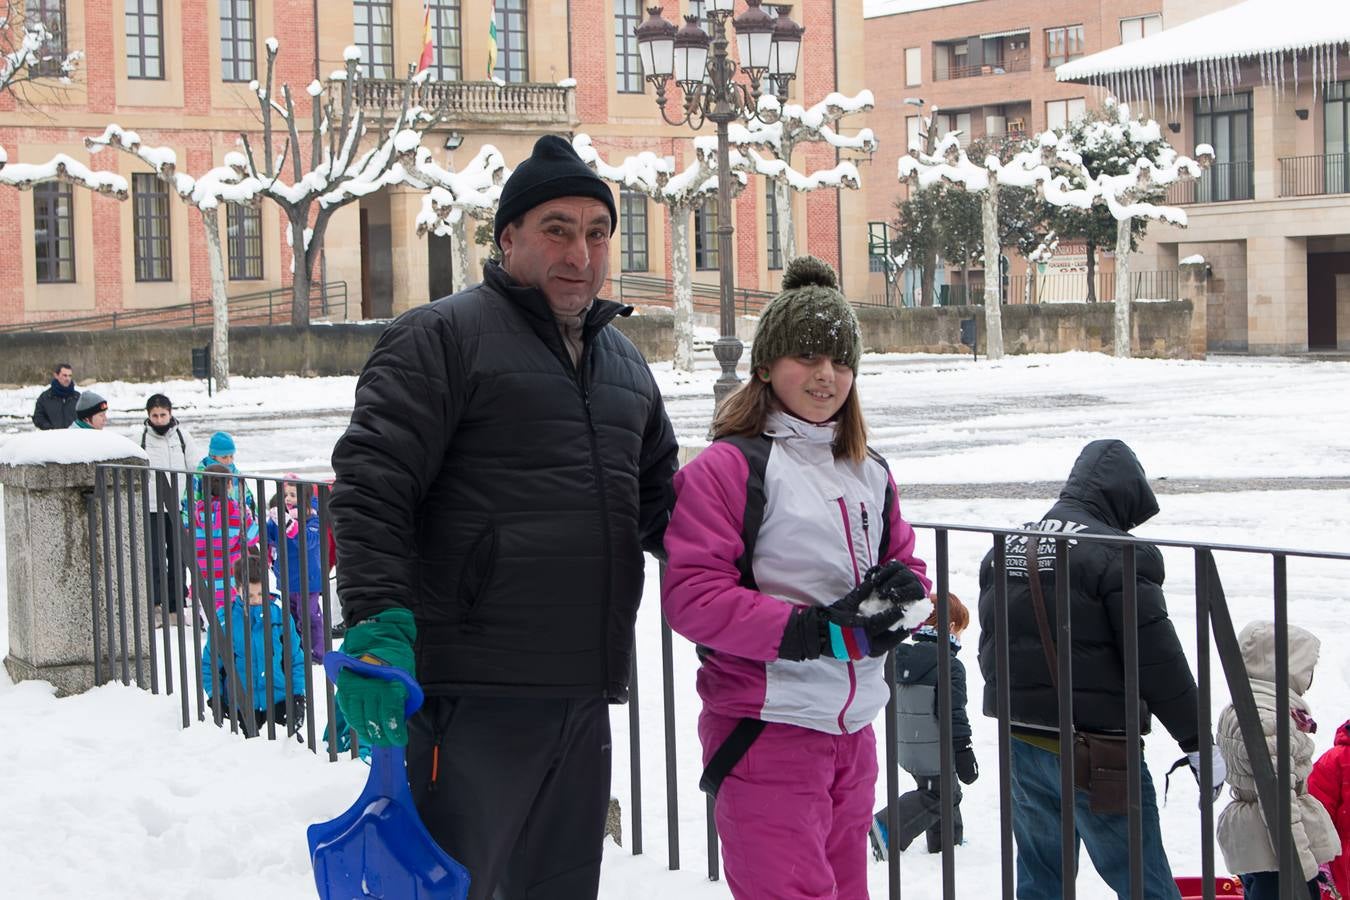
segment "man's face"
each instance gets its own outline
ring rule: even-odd
[[[160,427],[166,426],[170,421],[172,417],[172,411],[166,408],[159,407],[149,410],[148,417],[151,424]]]
[[[73,372],[71,368],[67,367],[61,367],[55,374],[56,379],[63,388],[70,386],[73,380]]]
[[[530,210],[517,225],[508,225],[501,234],[501,245],[504,257],[503,267],[518,284],[535,287],[543,292],[555,314],[575,315],[587,306],[597,295],[608,273],[611,220],[608,206],[598,200],[582,197],[565,197],[549,201]]]
[[[96,430],[102,430],[105,426],[108,419],[108,415],[106,411],[100,411],[88,419],[91,427]]]

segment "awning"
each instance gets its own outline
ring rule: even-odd
[[[981,34],[977,37],[981,39],[990,39],[1025,34],[1029,35],[1030,31],[1030,27],[1020,27],[1011,29]]]

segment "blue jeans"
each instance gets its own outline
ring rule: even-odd
[[[1264,871],[1239,875],[1243,885],[1243,896],[1249,900],[1279,900],[1280,894],[1279,873],[1274,871]],[[1320,883],[1315,879],[1307,883],[1307,892],[1311,900],[1319,900],[1321,893]]]
[[[1062,895],[1061,865],[1060,770],[1058,754],[1014,738],[1011,743],[1013,810],[1013,826],[1017,852],[1016,896],[1021,900],[1041,900]],[[1086,793],[1075,791],[1075,863],[1080,843],[1085,846],[1099,876],[1124,900],[1130,896],[1128,816],[1091,813]],[[1163,848],[1156,797],[1146,764],[1142,772],[1143,895],[1151,900],[1179,900],[1180,895]]]

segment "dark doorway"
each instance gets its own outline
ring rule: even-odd
[[[1307,259],[1308,285],[1307,295],[1308,349],[1336,349],[1338,344],[1337,299],[1337,275],[1350,275],[1350,252],[1335,253],[1309,253]]]
[[[362,318],[392,318],[392,297],[393,285],[391,227],[387,219],[387,199],[383,210],[379,206],[369,207],[363,202],[360,210],[359,219],[361,258]]]
[[[428,246],[428,278],[429,300],[433,301],[450,295],[454,292],[453,285],[453,270],[452,243],[449,237],[430,234],[427,236]]]

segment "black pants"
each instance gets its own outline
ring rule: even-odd
[[[920,834],[926,834],[927,849],[931,853],[941,852],[941,826],[942,804],[940,792],[940,777],[914,776],[918,788],[900,795],[897,799],[898,822],[897,845],[903,850]],[[960,808],[961,792],[958,784],[953,781],[954,836],[958,845],[963,839],[963,824]]]
[[[179,559],[177,530],[180,526],[174,513],[151,512],[147,521],[147,545],[150,549],[152,567],[150,572],[151,594],[156,608],[162,604],[167,593],[169,613],[177,613],[181,605],[182,589],[175,595],[174,582],[176,573],[182,578],[182,569]]]
[[[471,872],[470,900],[594,900],[597,894],[610,783],[611,753],[608,704],[601,698],[573,700],[484,697],[431,697],[411,721],[407,757],[410,788],[422,819],[437,843]]]
[[[1246,900],[1279,900],[1280,896],[1279,872],[1274,871],[1259,872],[1242,874],[1240,878],[1243,884],[1243,895]],[[1309,897],[1313,900],[1319,900],[1321,893],[1319,880],[1315,879],[1308,882],[1306,888]]]

